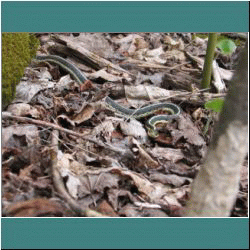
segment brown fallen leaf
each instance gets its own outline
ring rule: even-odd
[[[113,168],[112,167],[111,172],[116,174],[122,176],[132,179],[140,194],[145,200],[153,201],[155,198],[156,197],[162,196],[163,192],[164,194],[167,188],[168,191],[168,187],[165,187],[165,189],[161,187],[159,187],[152,183],[146,178],[142,175],[138,173],[129,170],[125,170],[120,168]]]
[[[99,107],[97,104],[97,103],[93,104],[87,104],[83,106],[80,112],[75,115],[72,119],[73,123],[74,121],[76,125],[78,125],[90,119]]]
[[[91,74],[90,73],[88,77],[93,80],[97,80],[101,79],[105,81],[114,82],[122,82],[122,80],[123,78],[119,76],[115,76],[114,74],[107,73],[105,69],[101,69],[101,70],[95,72]]]
[[[133,204],[129,204],[129,203],[127,204],[119,210],[119,216],[122,217],[140,217],[140,213],[141,214],[139,210],[138,212],[137,206],[136,208]]]
[[[191,179],[186,177],[181,177],[174,174],[169,174],[167,175],[159,173],[155,173],[150,175],[150,179],[153,181],[155,181],[159,182],[163,184],[169,184],[174,186],[175,187],[179,187],[186,184],[186,185],[191,183]]]
[[[23,124],[25,125],[15,125],[4,128],[2,128],[2,145],[3,147],[16,148],[14,147],[19,148],[25,146],[32,146],[40,142],[39,132],[37,126],[28,124]]]
[[[178,174],[176,175],[192,178],[194,178],[198,172],[199,168],[200,168],[199,165],[196,164],[192,166],[190,166],[180,161],[180,162],[173,164],[169,166],[168,165],[167,171],[168,171],[173,174]]]
[[[105,200],[103,200],[98,206],[96,210],[100,213],[111,217],[118,217],[118,215],[114,210],[110,204]]]
[[[140,144],[137,140],[132,137],[130,137],[129,142],[132,147],[136,147],[136,148],[138,151],[138,156],[137,167],[138,169],[146,167],[146,168],[153,169],[157,168],[159,166],[158,162],[153,159],[140,145]]]
[[[115,211],[118,211],[127,204],[130,204],[135,202],[135,198],[133,196],[130,191],[125,190],[113,189],[115,188],[108,190],[107,194],[108,196],[108,200],[110,204],[111,204]]]
[[[167,195],[163,197],[164,205],[167,211],[169,211],[169,216],[174,217],[179,217],[183,215],[184,209],[182,205],[178,202],[178,200],[174,197],[173,196],[171,197]]]
[[[117,188],[118,186],[119,178],[116,176],[109,173],[98,173],[100,174],[91,173],[91,170],[90,170],[79,178],[80,182],[80,184],[78,187],[78,192],[77,194],[79,199],[84,199],[84,197],[90,196],[94,194],[98,196],[100,198],[103,194],[105,189],[110,188]]]
[[[184,156],[181,150],[181,149],[166,148],[160,147],[156,147],[152,149],[152,152],[155,157],[162,158],[164,159],[172,162],[175,163],[179,161],[184,158]]]
[[[10,105],[9,104],[7,111],[11,113],[12,115],[19,116],[31,116],[33,118],[39,118],[40,116],[39,111],[34,107],[26,103],[15,103]]]
[[[183,113],[179,116],[178,123],[178,128],[181,133],[180,132],[179,137],[184,137],[187,141],[187,142],[196,146],[203,146],[206,144],[205,141],[201,135],[201,133],[197,127],[194,124],[191,119],[187,114]]]
[[[45,217],[51,216],[62,217],[64,214],[64,210],[62,206],[57,203],[53,201],[48,200],[48,199],[41,198],[39,199],[30,200],[22,202],[18,202],[14,204],[9,205],[6,209],[6,212],[7,216],[22,217],[36,217],[47,216]]]

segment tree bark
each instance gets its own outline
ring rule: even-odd
[[[197,176],[192,186],[191,197],[187,205],[185,217],[225,217],[229,216],[235,202],[236,196],[239,188],[240,172],[241,167],[248,150],[248,49],[246,45],[241,55],[241,59],[235,74],[231,81],[229,89],[219,121],[215,129],[215,133],[212,139],[206,159]]]

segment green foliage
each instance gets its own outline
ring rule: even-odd
[[[14,99],[16,86],[19,83],[20,79],[23,75],[25,67],[27,67],[34,56],[39,45],[39,41],[33,34],[27,33],[2,33],[2,107],[3,109]]]
[[[217,47],[221,50],[223,54],[227,55],[231,55],[235,50],[237,47],[234,42],[230,39],[222,39],[224,40],[220,40],[217,44]]]
[[[224,104],[224,99],[216,98],[218,99],[211,100],[205,103],[205,107],[207,110],[211,110],[217,112],[217,113],[221,112],[222,109]]]

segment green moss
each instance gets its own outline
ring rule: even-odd
[[[28,66],[34,56],[39,45],[39,40],[33,34],[27,33],[2,33],[2,107],[3,109],[14,99],[15,95],[16,86],[19,82],[24,73],[24,69]]]

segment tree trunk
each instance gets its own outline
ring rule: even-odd
[[[192,185],[191,198],[187,204],[185,217],[224,217],[229,216],[235,202],[236,196],[239,188],[240,172],[241,167],[248,150],[248,49],[246,44],[241,57],[236,73],[231,81],[229,89],[219,121],[215,129],[215,134],[213,138],[205,161]]]

